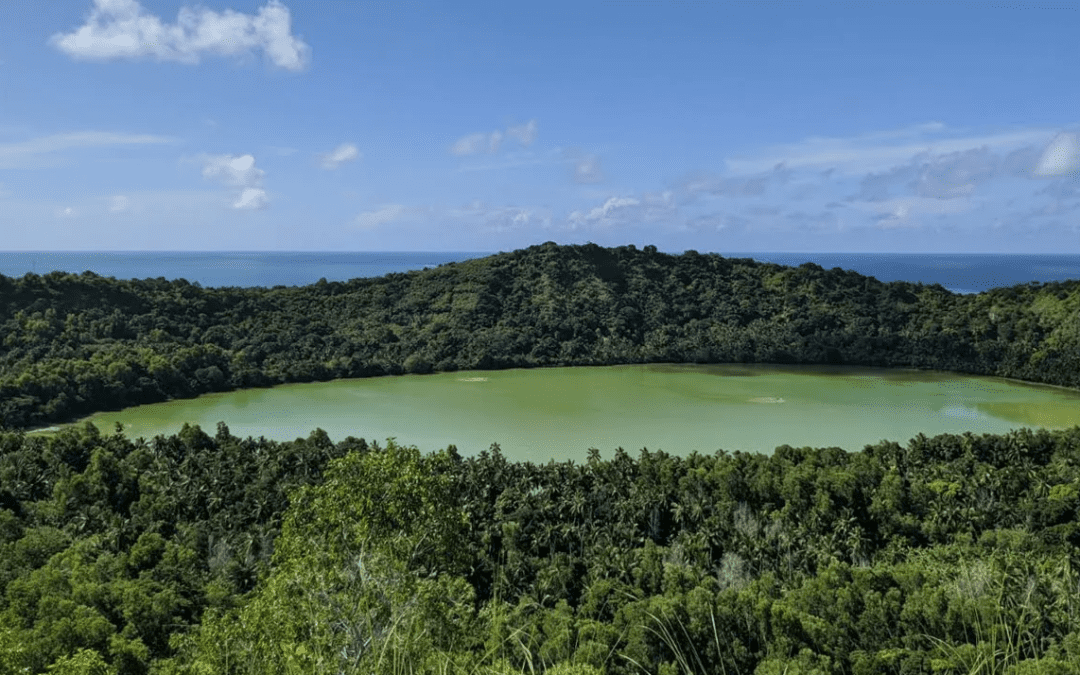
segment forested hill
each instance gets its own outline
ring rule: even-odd
[[[202,288],[182,280],[122,281],[89,273],[0,277],[0,423],[10,427],[30,426],[93,411],[235,388],[347,377],[463,369],[654,362],[826,363],[940,369],[1080,387],[1080,281],[1016,286],[968,296],[954,294],[939,286],[886,282],[837,268],[829,271],[809,262],[797,268],[690,252],[672,256],[647,248],[545,245],[415,272],[298,287],[250,288]]]

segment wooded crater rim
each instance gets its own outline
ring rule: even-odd
[[[547,244],[383,277],[275,288],[200,287],[179,279],[118,280],[89,273],[0,277],[0,425],[12,428],[42,428],[97,412],[218,392],[287,384],[387,375],[528,368],[648,364],[714,364],[848,366],[1001,377],[1021,383],[1080,390],[1080,281],[1035,282],[962,296],[933,283],[885,282],[855,272],[805,263],[797,267],[688,251],[681,254],[659,253],[655,247]]]

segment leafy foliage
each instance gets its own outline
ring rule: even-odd
[[[92,657],[77,657],[76,649],[88,649],[105,657],[117,673],[145,673],[151,662],[170,652],[170,637],[199,622],[206,609],[228,609],[255,586],[258,576],[269,564],[291,489],[320,480],[328,461],[366,443],[351,438],[335,446],[320,431],[291,443],[235,438],[223,424],[214,438],[190,426],[176,436],[134,441],[120,435],[104,436],[88,423],[47,438],[0,432],[0,575],[0,665],[8,660],[11,673],[24,666],[37,673],[61,657],[77,659],[62,667],[70,669]]]
[[[319,431],[289,444],[233,437],[222,424],[213,437],[194,427],[149,443],[102,435],[89,425],[46,438],[0,433],[0,477],[5,503],[0,520],[0,673],[88,672],[129,673],[383,672],[778,673],[1073,673],[1080,667],[1080,430],[1014,432],[1006,435],[916,437],[904,446],[884,441],[858,452],[781,446],[771,457],[740,452],[680,457],[642,450],[636,460],[620,450],[607,460],[594,451],[586,463],[508,463],[498,448],[464,459],[452,448],[432,455],[388,441],[384,448],[352,437],[335,444]]]

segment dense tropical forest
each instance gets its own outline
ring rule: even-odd
[[[457,369],[676,361],[822,363],[934,368],[1080,387],[1080,282],[1024,285],[964,297],[937,286],[891,283],[809,264],[796,268],[698,254],[548,244],[414,273],[297,288],[200,288],[181,280],[116,281],[89,273],[0,278],[0,593],[0,674],[165,675],[286,673],[603,674],[1062,675],[1080,673],[1080,428],[887,440],[858,451],[781,447],[770,456],[733,451],[679,458],[660,452],[588,452],[582,463],[513,463],[495,447],[475,457],[359,438],[331,439],[321,429],[289,443],[233,436],[223,421],[212,434],[189,425],[176,435],[136,440],[86,424],[39,436],[25,428],[108,408],[233,388],[341,377]]]
[[[732,363],[821,363],[937,369],[1080,387],[1080,281],[1018,286],[972,295],[954,294],[941,287],[878,280],[838,268],[829,271],[810,263],[795,268],[691,252],[670,256],[652,248],[545,245],[415,272],[298,287],[204,289],[181,280],[154,279],[122,281],[95,275],[55,273],[0,279],[0,421],[10,429],[41,425],[101,410],[238,388],[349,377],[468,369],[665,362]]]
[[[148,441],[105,435],[89,424],[45,436],[6,431],[0,441],[0,673],[577,673],[931,674],[1065,675],[1080,672],[1080,479],[1080,431],[1016,431],[1006,435],[917,437],[904,446],[886,441],[859,451],[781,447],[771,456],[738,452],[681,458],[642,450],[636,460],[620,450],[606,460],[593,450],[583,463],[510,463],[496,448],[464,459],[452,447],[436,453],[349,438],[335,444],[320,431],[289,443],[233,437],[223,423],[212,437],[196,427]]]

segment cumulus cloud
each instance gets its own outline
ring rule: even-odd
[[[256,188],[244,188],[237,200],[233,204],[233,208],[240,209],[260,209],[264,207],[268,200],[266,192],[264,190]]]
[[[603,205],[593,208],[587,213],[576,211],[569,216],[571,220],[597,221],[607,219],[619,211],[640,204],[639,200],[629,197],[610,197]]]
[[[470,134],[457,140],[451,147],[451,153],[460,156],[476,154],[483,152],[493,153],[497,151],[501,142],[502,136],[501,132],[496,131],[489,134],[481,133]]]
[[[1076,133],[1060,133],[1047,146],[1040,157],[1035,170],[1035,175],[1045,177],[1066,175],[1075,171],[1080,167],[1080,143]]]
[[[340,145],[332,151],[321,156],[320,162],[321,166],[325,169],[331,170],[339,168],[342,164],[358,159],[361,155],[355,145],[346,143]]]
[[[262,188],[262,182],[265,172],[255,166],[255,158],[249,154],[239,156],[221,155],[206,157],[202,177],[215,180],[227,186],[242,188],[232,207],[236,209],[261,209],[268,203],[267,193]]]
[[[490,132],[469,134],[458,139],[450,148],[450,152],[455,155],[464,156],[482,153],[494,154],[501,146],[504,137],[508,136],[515,139],[523,146],[527,147],[535,140],[537,133],[537,125],[536,120],[532,120],[526,124],[508,128],[505,132],[497,130]]]
[[[660,193],[652,192],[637,197],[610,197],[601,204],[589,210],[575,210],[566,217],[566,225],[572,230],[587,226],[606,227],[617,224],[632,224],[639,225],[650,222],[674,226],[674,218],[678,212],[673,191],[668,190]]]
[[[482,220],[482,228],[487,231],[500,233],[522,229],[537,222],[534,212],[528,209],[517,207],[505,207],[488,212]]]
[[[275,66],[294,71],[304,70],[308,62],[311,47],[291,35],[291,12],[278,0],[271,0],[255,14],[245,14],[227,9],[220,13],[204,8],[181,7],[175,24],[165,24],[158,17],[146,12],[137,0],[94,0],[94,6],[85,24],[70,33],[57,33],[48,40],[56,48],[74,58],[99,61],[124,58],[154,57],[158,60],[197,64],[202,53],[226,55],[242,54],[260,48]]]
[[[122,195],[118,195],[111,198],[109,210],[114,213],[118,213],[126,211],[129,207],[130,203],[128,197]]]
[[[255,167],[255,158],[249,154],[240,156],[222,155],[207,158],[203,171],[203,177],[217,179],[229,185],[238,186],[248,186],[260,184],[265,172]]]
[[[566,219],[572,230],[580,226],[596,224],[610,224],[616,220],[621,220],[620,216],[625,216],[628,209],[639,205],[639,200],[629,197],[611,197],[605,201],[603,205],[594,208],[586,212],[578,210],[572,211]]]
[[[70,218],[76,216],[76,211],[71,207],[65,207],[58,210],[57,213],[58,216],[64,218]]]

